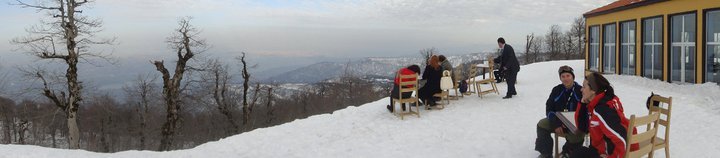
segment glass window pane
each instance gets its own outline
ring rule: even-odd
[[[603,64],[604,62],[603,72],[608,73],[613,73],[615,72],[616,56],[616,25],[614,24],[609,24],[611,25],[606,25],[604,26],[603,35]]]
[[[643,76],[654,79],[662,79],[662,63],[663,45],[662,36],[663,22],[661,16],[656,18],[644,19],[642,22],[643,33],[642,37],[643,45]]]
[[[707,12],[706,19],[706,42],[706,59],[705,72],[706,82],[711,82],[720,83],[720,11],[713,11]]]
[[[662,79],[663,73],[662,75],[663,67],[663,60],[662,62],[663,57],[662,56],[663,52],[662,48],[664,48],[660,45],[657,45],[653,47],[654,53],[653,52],[654,60],[653,74],[653,79]]]
[[[590,27],[589,33],[590,35],[589,41],[590,45],[589,50],[589,69],[592,70],[596,71],[598,70],[599,54],[600,43],[599,38],[599,26]]]
[[[620,50],[620,56],[621,74],[631,75],[635,75],[635,48],[636,50],[635,43],[635,21],[625,22],[621,23],[620,28],[620,41],[621,45]]]
[[[695,82],[695,49],[696,33],[695,29],[696,23],[696,16],[695,12],[690,14],[676,15],[670,17],[671,24],[671,31],[670,38],[672,39],[671,44],[671,53],[670,58],[671,64],[671,81],[693,83]]]

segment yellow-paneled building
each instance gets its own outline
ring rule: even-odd
[[[700,83],[711,82],[720,83],[720,0],[619,0],[612,3],[590,11],[583,15],[586,19],[586,72],[594,71],[609,74],[634,75],[676,83]]]

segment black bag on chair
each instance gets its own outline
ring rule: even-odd
[[[468,88],[467,82],[465,80],[461,80],[458,87],[459,88],[459,92],[462,93],[463,93],[467,92]]]

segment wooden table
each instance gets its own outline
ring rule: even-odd
[[[490,68],[491,67],[487,64],[478,64],[474,66],[477,68],[483,69],[482,70],[483,79],[487,79],[486,78],[485,74],[488,72],[485,70],[491,71],[493,70],[489,70]]]

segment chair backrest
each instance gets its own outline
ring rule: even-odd
[[[655,137],[657,133],[657,126],[652,124],[656,124],[659,118],[660,114],[658,113],[652,113],[646,116],[637,117],[634,115],[631,116],[627,129],[626,150],[625,158],[639,158],[645,155],[652,155],[654,145]],[[648,129],[644,132],[637,132],[637,134],[633,134],[634,129],[639,126],[643,126],[647,125]],[[632,144],[640,144],[639,149],[634,151],[630,151]],[[646,142],[648,141],[652,143],[639,143],[642,142]]]
[[[650,102],[659,102],[659,106],[654,106],[650,105],[649,108],[649,114],[658,112],[662,115],[663,115],[667,116],[665,118],[661,117],[658,119],[657,124],[655,124],[656,128],[660,125],[664,126],[665,127],[665,131],[663,139],[667,141],[669,137],[669,128],[671,116],[672,102],[672,97],[665,97],[658,95],[654,95],[650,98]]]
[[[475,65],[471,65],[469,70],[469,74],[468,75],[469,79],[473,79],[478,76],[477,71],[477,67]]]
[[[487,55],[488,65],[488,72],[490,77],[488,77],[492,80],[495,80],[494,71],[494,63],[495,65],[493,58],[494,60],[493,56],[489,55],[488,57]]]
[[[461,64],[455,68],[453,73],[453,75],[454,79],[458,81],[463,80],[463,74],[462,72],[463,68],[463,64]]]
[[[490,70],[493,71],[494,65],[495,64],[493,58],[494,60],[494,57],[490,55],[488,56],[487,57],[487,58]]]
[[[401,71],[398,71],[397,74],[397,78],[399,78],[399,86],[400,88],[398,92],[399,99],[403,100],[402,96],[403,97],[402,93],[405,92],[413,92],[417,91],[418,84],[417,77],[418,79],[418,75],[415,73],[414,73],[410,75],[404,75],[399,72]]]

